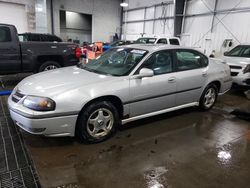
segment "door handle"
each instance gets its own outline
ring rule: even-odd
[[[56,46],[51,46],[52,49],[56,49],[58,47]]]
[[[174,77],[170,77],[168,80],[168,82],[172,83],[175,82],[176,78]]]

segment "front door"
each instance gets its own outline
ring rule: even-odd
[[[19,42],[18,44],[17,35],[13,40],[12,36],[16,36],[14,35],[14,31],[11,31],[9,27],[2,25],[4,26],[0,26],[0,74],[12,73],[16,73],[20,72],[21,68],[21,60]]]
[[[152,69],[154,72],[154,76],[142,78],[130,79],[130,103],[129,101],[130,107],[130,117],[132,117],[140,115],[154,112],[173,107],[175,103],[176,81],[175,74],[173,71],[173,56],[171,51],[165,51],[160,51],[155,53],[147,60],[143,63],[141,67],[137,70],[135,74],[138,74],[141,69],[144,68]]]

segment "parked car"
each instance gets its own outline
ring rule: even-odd
[[[247,45],[239,45],[232,49],[231,51],[227,52],[224,53],[224,58],[223,58],[230,67],[231,69],[231,75],[233,79],[233,83],[234,83],[240,86],[250,86],[250,44],[245,44]]]
[[[8,104],[11,116],[18,126],[30,133],[49,136],[72,136],[77,135],[81,140],[93,143],[102,141],[110,137],[116,130],[120,123],[124,124],[136,120],[188,107],[198,106],[203,110],[207,110],[213,107],[216,101],[218,94],[222,94],[230,89],[232,82],[229,66],[221,61],[213,59],[208,59],[204,54],[192,49],[175,46],[163,45],[159,46],[155,45],[131,45],[113,48],[87,64],[79,64],[79,65],[36,74],[26,78],[18,84],[8,99]]]
[[[0,75],[7,74],[11,74],[31,72],[40,72],[61,67],[76,65],[79,60],[76,58],[75,53],[76,45],[71,43],[67,43],[59,42],[61,43],[47,42],[21,42],[19,41],[16,28],[12,25],[0,24]]]
[[[133,41],[125,40],[119,40],[114,42],[113,42],[109,44],[104,44],[103,48],[104,50],[105,51],[111,48],[119,46],[128,45],[133,44]]]
[[[36,33],[21,33],[23,34],[18,34],[19,40],[21,42],[29,41],[44,42],[62,42],[62,39],[60,38],[55,35],[50,34]]]
[[[176,45],[180,45],[180,39],[177,37],[142,37],[138,39],[133,43],[138,44],[167,44]]]

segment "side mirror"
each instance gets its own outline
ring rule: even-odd
[[[228,51],[226,51],[225,53],[224,51],[224,56],[227,56],[228,55]]]
[[[150,77],[154,76],[154,74],[153,70],[146,68],[142,68],[139,73],[138,77],[141,78],[146,77]]]

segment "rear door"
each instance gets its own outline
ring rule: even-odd
[[[17,73],[21,71],[21,59],[20,48],[17,33],[16,29],[13,27],[12,26],[10,30],[10,27],[6,25],[0,25],[0,74],[6,74]]]
[[[202,89],[207,80],[208,62],[208,58],[204,55],[196,51],[187,49],[179,49],[175,51],[175,59],[176,79],[177,85],[176,104],[177,106],[199,101],[199,98],[202,92]]]

